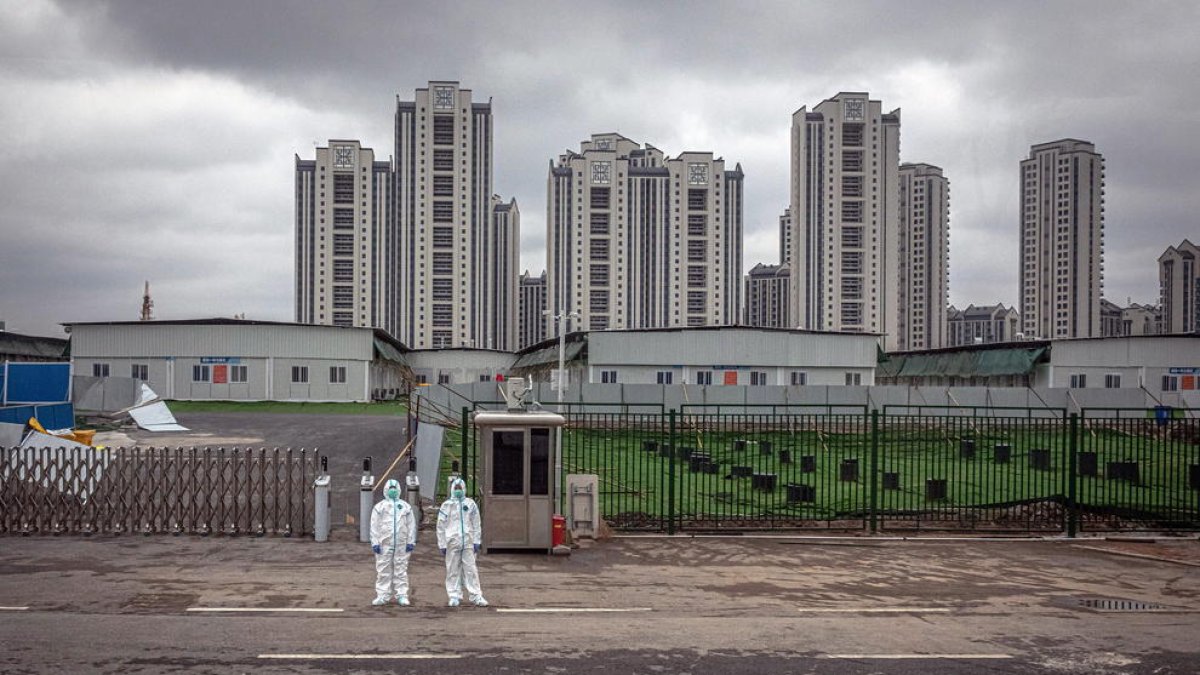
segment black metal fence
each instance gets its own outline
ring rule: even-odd
[[[1073,536],[1079,530],[1200,529],[1200,419],[1160,410],[1084,410],[1080,416],[1058,409],[909,406],[872,411],[860,406],[741,406],[725,409],[710,405],[651,412],[586,412],[586,408],[564,407],[563,464],[567,473],[593,473],[599,475],[602,518],[614,529],[668,532],[702,532],[801,529],[878,531],[1065,532]],[[462,437],[464,470],[474,476],[474,439],[469,432]]]
[[[319,471],[317,450],[213,448],[137,448],[99,449],[23,448],[0,450],[0,534],[69,533],[98,534],[151,533],[303,536],[313,534],[313,482]]]

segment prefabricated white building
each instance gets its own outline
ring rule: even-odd
[[[145,381],[160,397],[177,400],[367,401],[405,395],[412,377],[404,355],[406,348],[383,330],[230,319],[67,323],[71,339],[71,360],[75,376],[122,377]]]

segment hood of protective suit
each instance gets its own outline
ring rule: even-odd
[[[461,479],[456,479],[451,484],[451,496],[457,499],[462,499],[455,493],[461,491],[463,497],[465,497],[465,482]]]
[[[384,494],[387,498],[394,500],[399,499],[400,491],[400,485],[398,481],[394,479],[390,479],[385,483]]]

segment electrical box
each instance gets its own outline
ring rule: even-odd
[[[566,478],[567,494],[567,523],[573,538],[588,537],[594,539],[599,533],[599,503],[598,476],[594,474],[568,474]]]

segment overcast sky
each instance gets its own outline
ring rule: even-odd
[[[0,3],[0,314],[13,332],[61,336],[60,322],[137,319],[144,280],[150,280],[158,319],[245,315],[250,319],[293,320],[293,154],[309,159],[329,138],[356,138],[388,158],[395,102],[432,80],[458,80],[480,100],[493,101],[495,192],[520,202],[522,266],[536,273],[544,269],[546,163],[593,133],[614,131],[672,154],[708,149],[745,171],[745,267],[778,259],[777,218],[788,203],[790,115],[841,91],[867,91],[888,110],[902,108],[901,160],[941,165],[951,183],[951,302],[959,306],[1017,301],[1018,166],[1031,144],[1068,137],[1093,141],[1107,163],[1106,297],[1118,302],[1157,302],[1157,258],[1167,246],[1200,237],[1200,133],[1195,130],[1200,101],[1200,3],[1004,2],[688,2],[408,3],[282,2],[54,2],[24,0]]]

